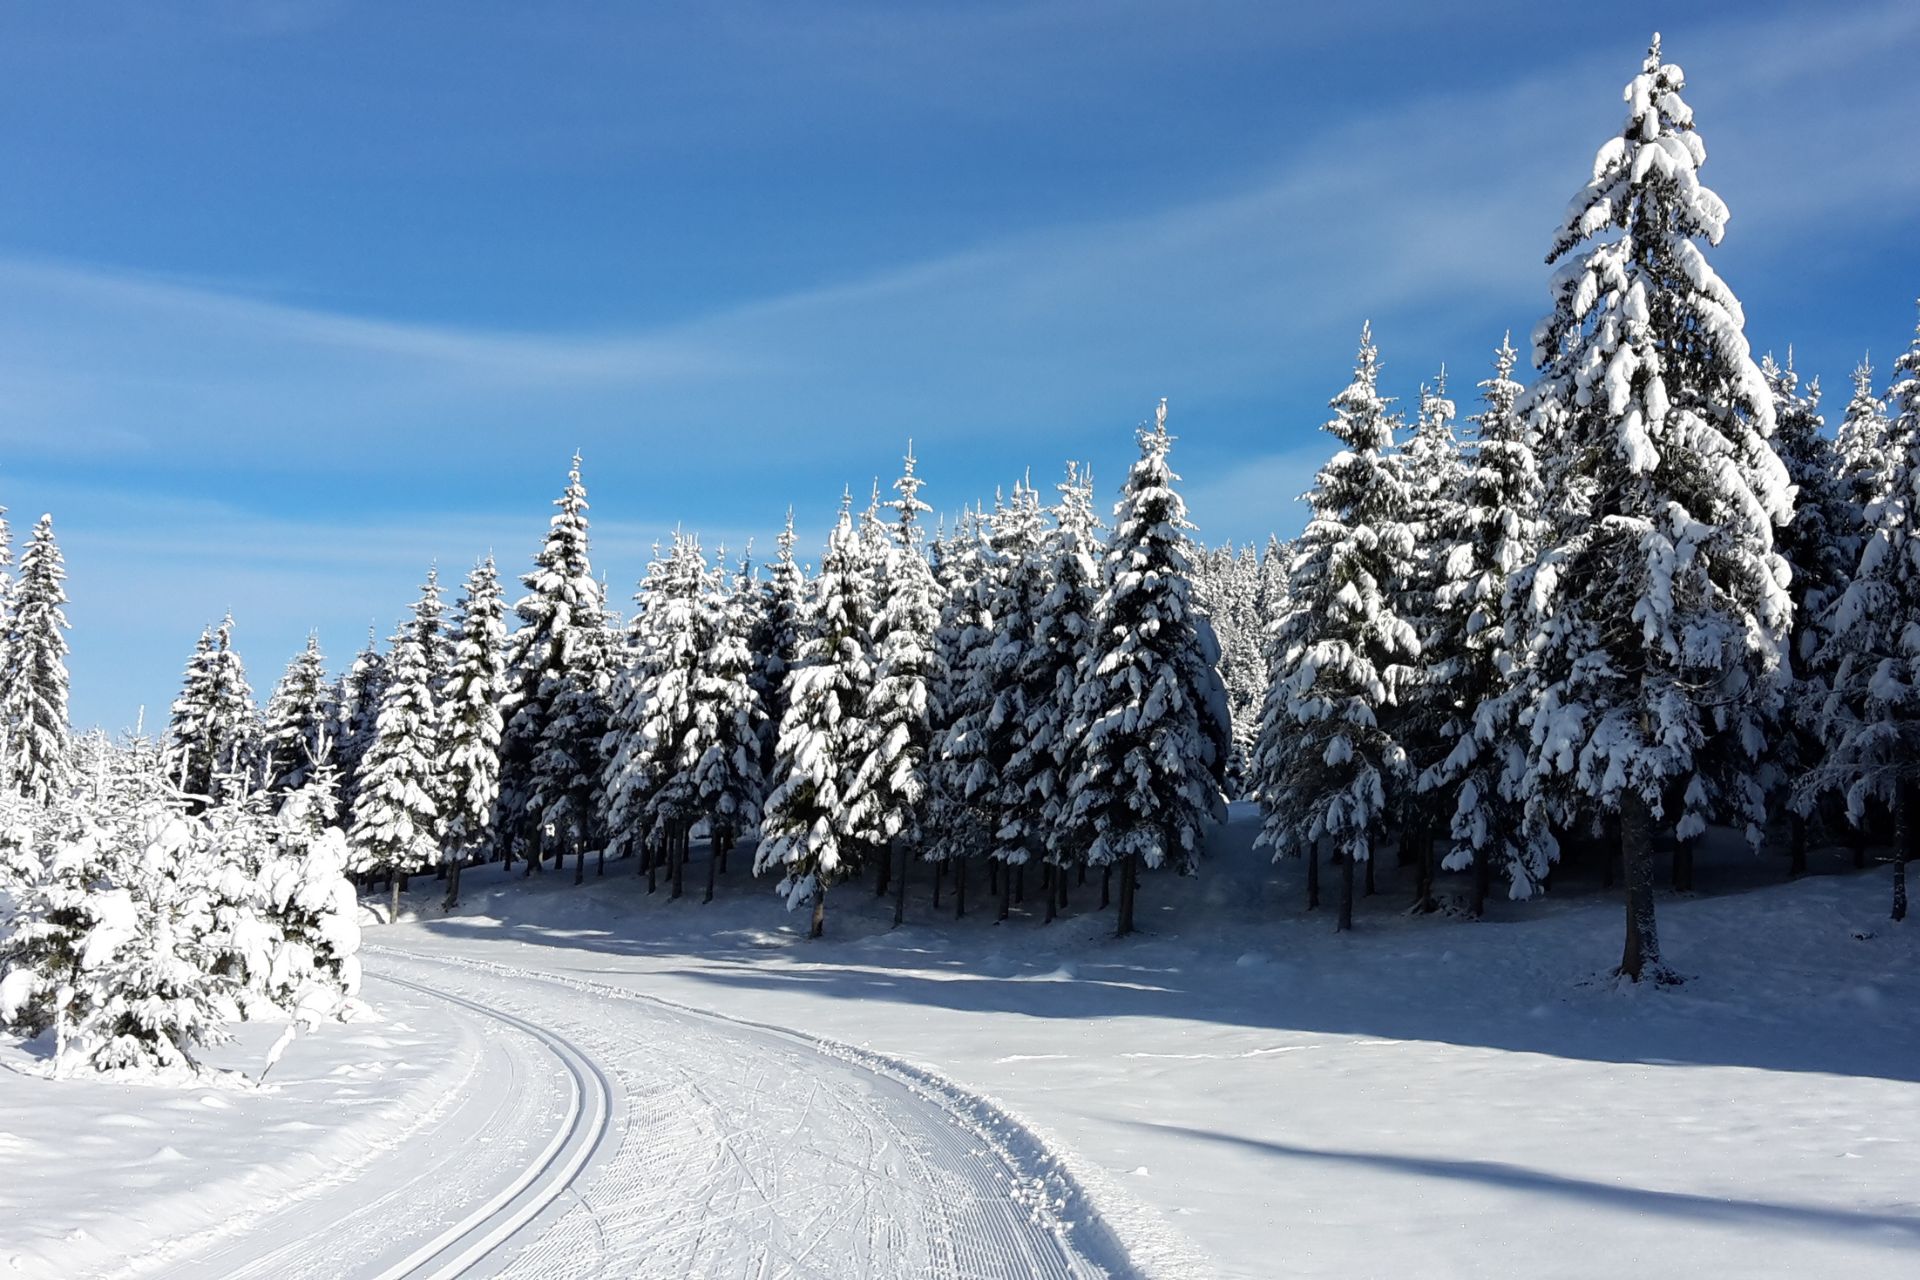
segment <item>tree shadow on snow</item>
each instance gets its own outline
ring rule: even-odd
[[[1314,1148],[1179,1125],[1128,1121],[1132,1127],[1159,1132],[1172,1132],[1205,1141],[1254,1150],[1295,1165],[1344,1164],[1418,1177],[1469,1181],[1496,1188],[1637,1214],[1649,1214],[1728,1226],[1856,1237],[1863,1231],[1878,1231],[1920,1248],[1920,1216],[1714,1196],[1621,1185],[1562,1175],[1501,1162]]]
[[[1093,911],[1098,888],[1075,886],[1068,915],[1042,927],[1032,900],[999,926],[982,882],[969,919],[952,919],[951,892],[936,914],[927,873],[918,870],[906,927],[891,930],[892,902],[854,884],[831,895],[827,938],[810,943],[762,882],[733,871],[711,905],[694,888],[678,902],[647,894],[628,863],[577,889],[560,876],[535,889],[474,872],[482,920],[453,915],[418,926],[448,939],[531,943],[609,958],[570,969],[577,974],[655,972],[714,987],[1071,1022],[1139,1018],[1168,1024],[1155,1040],[1210,1037],[1208,1026],[1426,1041],[1611,1063],[1735,1067],[1920,1081],[1920,1031],[1900,1011],[1920,1000],[1914,938],[1881,922],[1878,936],[1857,924],[1878,883],[1835,873],[1781,886],[1776,868],[1701,859],[1701,881],[1771,883],[1775,895],[1663,896],[1668,957],[1691,981],[1676,990],[1629,990],[1605,979],[1605,966],[1619,953],[1619,907],[1599,886],[1561,885],[1549,903],[1497,903],[1487,922],[1405,913],[1412,873],[1381,868],[1379,895],[1359,901],[1355,933],[1333,934],[1331,910],[1301,911],[1301,866],[1240,850],[1213,859],[1196,878],[1148,876],[1142,891],[1143,937],[1114,941],[1110,915]]]

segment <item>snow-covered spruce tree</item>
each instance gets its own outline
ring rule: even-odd
[[[1226,816],[1221,786],[1231,734],[1225,696],[1217,671],[1218,649],[1209,650],[1190,602],[1188,521],[1166,456],[1172,444],[1162,400],[1152,428],[1139,431],[1140,457],[1129,470],[1105,553],[1091,643],[1078,682],[1070,735],[1075,741],[1069,769],[1069,846],[1086,848],[1091,864],[1121,866],[1117,935],[1132,933],[1138,870],[1170,865],[1183,872],[1193,869],[1200,855],[1205,826]]]
[[[435,865],[438,853],[435,765],[434,704],[418,634],[405,627],[392,639],[389,679],[377,719],[375,737],[362,762],[361,778],[354,801],[350,841],[354,872],[385,874],[391,895],[390,920],[398,920],[401,890],[407,877]]]
[[[1458,411],[1446,394],[1446,375],[1443,367],[1433,387],[1421,386],[1417,416],[1405,448],[1393,458],[1405,481],[1416,544],[1408,575],[1389,586],[1397,614],[1413,626],[1422,643],[1422,658],[1400,685],[1382,724],[1418,770],[1439,761],[1451,746],[1448,727],[1462,713],[1453,678],[1453,652],[1432,646],[1429,639],[1441,624],[1437,596],[1446,575],[1445,560],[1463,520],[1461,493],[1467,472],[1452,425]],[[1399,788],[1393,802],[1404,859],[1409,853],[1418,873],[1413,908],[1416,912],[1435,911],[1433,845],[1434,827],[1445,819],[1418,786]]]
[[[49,514],[38,520],[20,564],[20,575],[0,639],[0,757],[8,789],[43,805],[70,784],[71,772],[68,708],[69,676],[65,665],[67,621],[61,606],[67,601],[62,585],[65,574]]]
[[[1773,550],[1773,530],[1791,516],[1792,489],[1769,440],[1775,423],[1766,383],[1749,355],[1740,303],[1709,264],[1699,242],[1719,243],[1728,210],[1697,178],[1706,151],[1683,99],[1683,72],[1662,60],[1657,36],[1642,71],[1626,87],[1626,127],[1599,150],[1592,179],[1573,201],[1550,251],[1553,309],[1533,333],[1540,378],[1521,403],[1537,433],[1553,521],[1545,551],[1519,584],[1530,709],[1529,785],[1538,804],[1563,827],[1617,811],[1627,885],[1626,940],[1620,975],[1672,979],[1660,958],[1652,893],[1651,821],[1659,815],[1687,840],[1711,817],[1744,821],[1756,841],[1765,818],[1765,790],[1751,768],[1781,693],[1779,671],[1791,614],[1786,565]],[[1680,813],[1668,811],[1681,787]]]
[[[610,680],[608,728],[602,743],[603,770],[599,792],[600,824],[607,834],[607,843],[617,857],[642,854],[641,874],[653,872],[646,813],[655,779],[648,766],[648,743],[643,731],[647,720],[652,684],[658,674],[641,663],[640,656],[654,600],[665,584],[669,562],[656,541],[644,575],[633,596],[635,607],[618,650],[618,660]]]
[[[1254,771],[1264,819],[1260,842],[1280,856],[1307,856],[1309,907],[1317,906],[1319,853],[1325,843],[1343,867],[1339,929],[1351,929],[1354,867],[1371,859],[1398,792],[1411,782],[1406,752],[1383,725],[1398,689],[1421,655],[1414,627],[1397,613],[1393,586],[1412,579],[1419,546],[1405,474],[1387,458],[1397,420],[1378,390],[1378,353],[1368,326],[1364,326],[1352,383],[1330,402],[1334,416],[1322,427],[1345,447],[1317,474],[1308,526],[1296,543],[1288,585],[1289,609],[1277,622],[1270,647],[1271,671]]]
[[[681,897],[690,831],[703,818],[697,768],[719,735],[710,704],[703,698],[704,662],[714,643],[716,616],[708,598],[712,573],[697,537],[676,531],[660,573],[649,575],[645,609],[633,632],[627,657],[633,671],[639,673],[643,700],[632,729],[638,740],[623,752],[626,769],[641,774],[638,784],[645,797],[638,815],[649,840],[664,856],[672,898]]]
[[[252,788],[259,761],[259,723],[241,659],[232,646],[233,618],[229,614],[213,633],[204,633],[188,668],[180,698],[173,704],[169,736],[169,770],[195,809],[235,797]]]
[[[509,691],[502,705],[506,720],[502,751],[502,793],[499,810],[500,835],[511,847],[520,846],[531,870],[542,866],[544,829],[551,824],[557,837],[565,831],[547,807],[564,807],[579,765],[595,756],[599,743],[569,737],[568,728],[590,729],[584,718],[571,725],[554,726],[554,703],[587,678],[580,664],[590,657],[590,645],[576,644],[575,629],[604,627],[604,604],[599,584],[591,572],[586,494],[577,453],[541,551],[536,555],[533,569],[521,578],[527,593],[514,607],[521,624],[509,640]]]
[[[360,988],[358,902],[347,872],[352,855],[338,822],[337,783],[331,765],[323,761],[278,809],[271,832],[272,840],[259,869],[257,887],[261,915],[273,928],[269,947],[252,965],[269,1000],[308,1027],[341,1015]]]
[[[1063,898],[1067,871],[1083,867],[1087,848],[1077,839],[1086,832],[1068,821],[1071,814],[1068,785],[1074,745],[1070,727],[1078,680],[1087,663],[1094,632],[1094,616],[1100,594],[1101,526],[1093,506],[1091,473],[1070,462],[1041,551],[1048,590],[1037,611],[1033,636],[1033,686],[1041,692],[1028,707],[1023,751],[1033,753],[1033,768],[1020,761],[1026,791],[1025,802],[1040,824],[1045,856],[1055,866],[1057,898]]]
[[[755,874],[778,868],[783,873],[779,889],[791,908],[811,902],[810,936],[819,937],[824,929],[826,892],[832,884],[857,874],[869,850],[849,825],[846,798],[853,771],[867,749],[869,729],[864,717],[873,682],[870,605],[872,590],[848,505],[845,501],[813,583],[811,625],[797,662],[785,679],[786,714],[780,728],[773,786],[764,806]]]
[[[700,664],[702,676],[698,692],[704,713],[713,724],[712,736],[694,770],[698,804],[709,831],[708,875],[704,901],[712,902],[718,865],[741,836],[757,824],[766,787],[760,752],[766,736],[764,696],[755,683],[757,668],[750,645],[758,619],[758,591],[752,579],[750,563],[743,561],[736,581],[729,590],[720,570],[704,605],[712,615],[705,629],[710,639]]]
[[[442,722],[437,769],[445,801],[441,816],[441,851],[448,868],[447,910],[458,905],[461,870],[467,862],[486,857],[493,833],[494,814],[500,791],[500,744],[504,727],[499,704],[506,688],[504,605],[493,558],[489,555],[468,574],[456,618],[452,662],[441,699]]]
[[[373,630],[369,628],[367,644],[357,655],[340,681],[336,696],[338,726],[335,756],[339,769],[339,788],[342,809],[350,812],[365,756],[376,736],[378,714],[389,680],[387,656],[379,649]]]
[[[454,637],[445,625],[445,608],[436,565],[431,566],[412,610],[415,631],[420,640],[429,686],[437,695],[444,686],[454,662]]]
[[[1855,506],[1861,513],[1885,491],[1891,480],[1893,462],[1887,442],[1888,422],[1885,404],[1876,396],[1871,363],[1864,358],[1852,373],[1852,394],[1837,433],[1836,447],[1844,486]],[[1850,562],[1857,563],[1860,545],[1848,547]]]
[[[1510,897],[1529,897],[1547,868],[1524,831],[1524,807],[1515,787],[1525,768],[1526,740],[1516,723],[1520,708],[1508,633],[1510,578],[1534,559],[1543,538],[1542,487],[1527,428],[1514,409],[1523,388],[1512,376],[1518,355],[1507,338],[1496,352],[1494,375],[1480,384],[1485,407],[1475,418],[1475,446],[1434,601],[1433,626],[1425,640],[1429,673],[1441,672],[1457,708],[1440,726],[1445,754],[1421,773],[1419,787],[1437,797],[1450,817],[1451,849],[1442,864],[1449,870],[1473,870],[1472,914],[1481,915],[1493,873],[1507,877]]]
[[[909,861],[924,847],[924,824],[929,787],[930,758],[941,713],[935,699],[945,680],[934,641],[940,618],[938,588],[921,546],[920,515],[931,508],[917,497],[921,486],[910,441],[902,474],[893,487],[899,496],[888,504],[895,513],[891,547],[887,549],[877,581],[883,584],[879,609],[873,625],[874,671],[863,716],[870,730],[845,795],[848,826],[857,839],[898,862],[894,874],[894,925],[903,923]]]
[[[1854,566],[1845,560],[1848,545],[1858,546],[1859,510],[1848,495],[1835,443],[1824,434],[1817,378],[1802,392],[1790,349],[1785,369],[1766,356],[1760,366],[1772,396],[1775,421],[1774,445],[1796,490],[1793,520],[1775,535],[1776,548],[1790,568],[1793,623],[1788,650],[1792,658],[1786,720],[1774,738],[1773,751],[1788,776],[1798,777],[1817,765],[1823,753],[1824,707],[1832,673],[1820,660],[1826,642],[1819,625],[1841,593]],[[1790,792],[1792,874],[1804,873],[1810,796],[1802,787]]]
[[[264,742],[266,790],[278,796],[301,789],[320,766],[330,764],[338,733],[338,710],[316,634],[310,634],[304,650],[291,660],[270,697],[264,715]]]
[[[810,624],[807,576],[793,555],[796,539],[790,506],[784,529],[777,540],[778,552],[763,586],[752,648],[755,658],[755,686],[761,691],[766,718],[763,723],[762,773],[770,778],[774,764],[779,727],[785,715],[785,676],[795,665]]]
[[[1042,855],[1050,833],[1029,793],[1050,763],[1030,747],[1026,726],[1033,709],[1052,696],[1051,672],[1035,636],[1050,587],[1041,553],[1046,524],[1036,490],[1024,481],[1014,487],[1010,501],[995,511],[988,543],[998,571],[989,578],[998,588],[987,604],[992,621],[992,639],[986,667],[988,713],[984,722],[984,757],[992,789],[974,797],[987,808],[995,835],[989,856],[1000,865],[999,918],[1008,918],[1010,896],[1017,876],[1024,894],[1026,864]]]
[[[995,847],[1000,781],[991,751],[990,723],[994,708],[993,653],[997,602],[1005,593],[1005,564],[990,545],[990,519],[976,511],[969,511],[948,548],[942,565],[947,580],[936,644],[947,686],[939,702],[945,714],[930,773],[930,827],[940,832],[940,851],[955,869],[956,913],[965,914],[968,867],[974,861],[987,859]],[[998,519],[1005,505],[998,502],[993,519]]]
[[[546,728],[533,766],[535,806],[557,837],[575,850],[574,884],[583,883],[586,857],[591,850],[599,849],[599,872],[604,874],[605,849],[604,830],[597,822],[600,811],[599,789],[606,765],[605,741],[611,718],[611,685],[618,662],[619,619],[602,605],[593,619],[580,618],[569,633],[569,676],[551,705]],[[604,583],[599,594],[604,601]]]
[[[235,977],[224,964],[226,946],[214,919],[220,872],[206,825],[160,807],[103,811],[69,803],[45,832],[38,874],[15,905],[14,926],[0,952],[0,1021],[28,1036],[51,1030],[55,1036],[55,1072],[64,1075],[86,1070],[198,1069],[193,1051],[226,1038],[226,1024],[237,1015]]]
[[[1893,812],[1894,920],[1904,919],[1907,908],[1904,864],[1910,850],[1920,776],[1920,509],[1920,331],[1894,367],[1884,444],[1891,458],[1890,479],[1867,511],[1868,534],[1852,580],[1825,622],[1829,641],[1824,657],[1835,669],[1825,711],[1834,748],[1815,778],[1816,786],[1843,793],[1850,820],[1864,826],[1870,802]]]
[[[1238,797],[1246,792],[1251,755],[1257,738],[1260,710],[1266,684],[1264,625],[1259,612],[1259,561],[1250,545],[1235,553],[1230,544],[1222,548],[1209,584],[1207,607],[1221,650],[1221,677],[1228,694],[1233,729],[1232,744],[1227,772],[1230,794]]]

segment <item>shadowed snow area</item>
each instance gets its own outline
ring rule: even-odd
[[[1143,880],[1143,937],[1115,943],[1094,881],[1073,888],[1067,916],[1044,926],[1031,900],[1002,925],[976,868],[968,919],[954,921],[950,880],[935,913],[930,868],[915,867],[906,927],[890,931],[891,903],[852,883],[830,894],[826,939],[811,943],[739,852],[706,905],[702,848],[677,902],[616,861],[603,879],[469,872],[464,906],[442,915],[435,882],[416,881],[415,920],[368,930],[369,997],[389,1018],[303,1037],[259,1092],[5,1078],[0,1091],[0,1261],[31,1274],[376,1275],[475,1216],[563,1138],[577,1165],[541,1199],[539,1184],[435,1257],[441,1267],[479,1246],[472,1273],[535,1276],[739,1275],[1168,1276],[1591,1274],[1598,1264],[1646,1275],[1906,1276],[1920,1269],[1920,942],[1885,919],[1886,868],[1853,873],[1839,852],[1816,854],[1809,878],[1783,883],[1784,859],[1714,843],[1700,853],[1697,896],[1661,896],[1664,950],[1688,983],[1676,989],[1624,989],[1604,976],[1619,951],[1619,906],[1594,880],[1567,869],[1545,901],[1494,904],[1487,921],[1403,914],[1412,886],[1385,864],[1350,936],[1302,909],[1301,867],[1251,851],[1252,815],[1238,808],[1197,878]],[[221,1060],[253,1070],[266,1041],[250,1030]],[[578,1079],[526,1026],[576,1051]],[[345,1160],[361,1171],[334,1187],[314,1185]]]

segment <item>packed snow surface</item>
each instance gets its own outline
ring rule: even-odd
[[[1626,989],[1603,976],[1618,949],[1618,902],[1568,871],[1535,903],[1497,903],[1488,922],[1401,914],[1410,890],[1386,865],[1350,936],[1301,909],[1300,868],[1249,851],[1255,821],[1238,810],[1194,878],[1142,881],[1142,937],[1115,943],[1091,882],[1054,926],[1019,908],[1007,924],[931,910],[929,873],[918,867],[906,927],[890,932],[891,904],[854,884],[835,890],[820,942],[735,860],[715,903],[651,895],[626,861],[585,885],[470,872],[466,906],[443,917],[425,884],[412,922],[368,929],[368,997],[385,1017],[303,1035],[261,1086],[41,1079],[40,1045],[5,1051],[0,1105],[0,1274],[43,1275],[757,1275],[1146,1276],[1698,1274],[1904,1276],[1920,1272],[1920,942],[1885,920],[1885,869],[1855,874],[1829,854],[1799,883],[1780,883],[1781,861],[1714,844],[1701,855],[1698,896],[1660,900],[1666,956],[1689,981],[1679,989]],[[217,1059],[253,1074],[276,1028],[257,1026]]]

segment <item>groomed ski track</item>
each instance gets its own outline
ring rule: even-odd
[[[1083,1280],[1134,1273],[1077,1186],[1036,1138],[985,1101],[903,1063],[776,1027],[738,1021],[612,986],[464,957],[426,956],[384,946],[367,950],[368,975],[484,1028],[490,1052],[461,1086],[472,1095],[431,1119],[356,1177],[288,1203],[201,1249],[172,1250],[162,1276],[354,1277],[363,1280],[490,1275],[552,1280],[594,1277],[933,1277],[939,1280]],[[514,1140],[523,1162],[512,1176],[460,1152],[486,1153],[475,1123],[524,1130],[531,1116],[541,1128]],[[487,1195],[470,1189],[484,1175]]]

